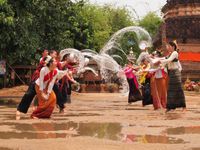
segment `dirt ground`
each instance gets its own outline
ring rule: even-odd
[[[0,150],[34,150],[38,149],[43,150],[120,150],[170,150],[174,149],[179,150],[200,150],[200,94],[186,92],[187,111],[183,113],[180,109],[166,114],[164,110],[154,111],[152,106],[142,107],[140,102],[129,105],[127,105],[127,96],[122,94],[103,93],[103,94],[92,93],[88,94],[73,93],[72,98],[72,104],[67,104],[65,114],[59,114],[57,109],[55,109],[51,119],[39,120],[33,120],[29,118],[32,111],[32,107],[30,107],[28,114],[23,114],[21,120],[15,120],[16,102],[18,103],[20,99],[8,100],[4,100],[6,103],[1,102],[0,109]],[[4,89],[0,90],[0,97],[5,96],[22,96],[28,87],[22,86],[11,89]],[[8,103],[8,101],[13,101],[13,103]]]

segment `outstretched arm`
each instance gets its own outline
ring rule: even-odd
[[[125,74],[127,74],[133,71],[133,68],[127,68],[124,70]]]
[[[175,58],[178,58],[178,53],[175,51],[174,51],[169,58],[162,60],[159,62],[166,64],[173,61]]]

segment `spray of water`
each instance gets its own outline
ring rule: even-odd
[[[125,74],[124,75],[123,67],[119,65],[115,59],[122,61],[127,61],[123,59],[127,59],[127,55],[123,49],[122,48],[119,41],[127,33],[133,32],[136,36],[136,41],[138,45],[142,42],[145,41],[147,44],[147,46],[151,46],[151,42],[152,42],[151,38],[148,32],[142,28],[137,26],[130,26],[132,27],[127,27],[116,32],[100,51],[99,53],[89,49],[85,49],[80,51],[71,48],[65,49],[60,52],[60,55],[63,56],[67,54],[74,54],[75,59],[78,63],[77,70],[78,68],[79,74],[89,70],[93,72],[96,76],[97,75],[97,71],[91,68],[86,66],[86,59],[84,58],[90,58],[88,59],[93,60],[97,63],[102,79],[106,82],[111,82],[111,74],[116,74],[119,78],[122,88],[122,92],[124,93],[128,91],[128,85]],[[119,53],[123,56],[125,57],[120,57]]]
[[[148,46],[150,47],[152,44],[152,40],[150,34],[144,29],[140,27],[136,26],[129,26],[131,27],[127,27],[120,30],[113,34],[113,36],[111,38],[104,46],[100,51],[100,53],[110,53],[111,51],[111,54],[114,46],[119,47],[119,39],[120,39],[127,33],[128,33],[132,32],[136,34],[136,40],[138,45],[141,41],[146,41]]]
[[[122,37],[127,33],[135,33],[136,37],[135,41],[136,41],[139,47],[140,43],[145,41],[148,47],[150,47],[152,44],[152,40],[150,34],[144,29],[140,27],[136,26],[130,26],[132,27],[127,27],[120,30],[113,34],[113,35],[111,38],[104,46],[100,51],[100,54],[107,54],[114,58],[120,58],[124,59],[122,57],[118,57],[117,52],[122,52],[122,54],[126,56],[125,59],[127,59],[127,55],[123,49],[121,47],[120,42],[119,42]],[[118,77],[119,77],[122,84],[123,90],[121,91],[126,92],[128,91],[128,85],[125,74],[124,73],[123,68],[120,66],[116,66],[113,68],[113,72],[118,72]],[[104,72],[103,75],[104,76],[106,76],[107,75],[105,70],[101,70]],[[121,61],[125,61],[127,60],[123,60]]]
[[[78,64],[77,69],[79,74],[79,70],[80,72],[84,67],[85,63],[85,59],[81,52],[79,50],[71,48],[66,48],[68,49],[61,50],[60,53],[61,61],[64,56],[70,54],[68,55],[72,55],[72,57],[73,61],[77,63]]]

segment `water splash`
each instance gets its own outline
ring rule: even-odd
[[[100,51],[100,53],[110,53],[108,54],[112,53],[113,49],[113,48],[118,47],[120,50],[121,48],[119,46],[119,39],[120,39],[127,33],[132,32],[136,34],[136,39],[135,39],[138,45],[142,41],[146,41],[148,46],[150,47],[152,44],[152,40],[150,34],[144,29],[140,27],[136,26],[129,26],[131,27],[127,27],[122,29],[118,31],[114,34],[113,35],[111,38]]]
[[[70,48],[62,50],[59,55],[65,56],[64,55],[73,53],[75,56],[75,58],[78,63],[77,70],[79,71],[78,74],[84,73],[84,72],[89,70],[93,72],[96,76],[98,71],[85,65],[86,63],[86,59],[84,58],[88,58],[91,60],[95,61],[100,71],[101,77],[105,82],[111,82],[112,80],[112,75],[116,75],[118,77],[121,84],[122,90],[121,90],[123,93],[128,92],[128,85],[125,74],[124,73],[123,68],[118,62],[117,64],[117,60],[120,62],[124,62],[127,60],[127,56],[126,52],[122,49],[122,47],[120,43],[120,39],[122,39],[126,33],[133,33],[137,36],[135,40],[138,47],[141,42],[145,41],[148,47],[149,45],[149,48],[152,44],[152,40],[148,32],[144,29],[140,27],[136,26],[130,26],[132,27],[127,27],[120,30],[113,34],[111,38],[98,53],[90,49],[86,49],[79,51],[75,49]]]
[[[136,37],[136,39],[135,40],[139,48],[140,43],[145,41],[148,47],[150,47],[152,44],[152,40],[150,34],[144,29],[140,27],[136,26],[130,26],[132,27],[127,27],[120,30],[113,34],[113,35],[111,38],[104,46],[100,51],[100,54],[103,55],[107,54],[108,55],[113,58],[120,58],[122,62],[125,62],[127,58],[127,54],[125,52],[122,48],[120,41],[126,33],[135,33]],[[115,64],[116,66],[112,68],[113,73],[118,72],[118,76],[122,85],[123,89],[122,91],[124,92],[128,92],[128,84],[126,80],[126,77],[124,73],[123,69],[119,64]],[[107,76],[109,75],[108,71],[107,71],[103,68],[101,71],[104,78],[108,78]],[[126,57],[123,57],[119,56],[119,52],[123,54],[122,55]],[[107,66],[107,63],[103,63],[106,64]],[[110,58],[109,60],[111,60]]]
[[[81,52],[79,50],[71,48],[66,48],[68,49],[61,50],[60,53],[61,60],[62,60],[64,56],[70,54],[74,54],[74,59],[73,57],[74,61],[75,62],[76,62],[78,66],[76,67],[78,71],[79,74],[79,71],[83,69],[85,64],[85,59]]]

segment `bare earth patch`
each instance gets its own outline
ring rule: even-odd
[[[200,94],[194,93],[186,92],[187,112],[182,113],[181,109],[165,114],[164,110],[154,111],[152,106],[142,107],[140,101],[131,105],[127,105],[127,96],[120,94],[105,93],[101,94],[99,93],[87,94],[73,93],[72,98],[72,104],[66,106],[66,110],[64,114],[59,114],[56,108],[51,119],[41,120],[33,120],[29,118],[33,108],[30,107],[28,114],[22,115],[22,119],[18,121],[15,120],[15,114],[16,108],[10,107],[10,105],[4,105],[0,106],[0,150],[33,150],[37,149],[46,150],[114,150],[131,150],[135,149],[140,150],[169,150],[173,149],[180,150],[200,150],[200,145],[199,141],[200,137]],[[6,89],[0,90],[0,96],[22,96],[27,88],[25,85],[11,89]],[[18,103],[20,100],[14,100]]]

